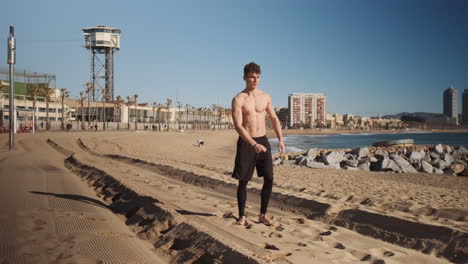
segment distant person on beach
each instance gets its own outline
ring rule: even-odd
[[[248,224],[245,215],[245,208],[247,197],[247,184],[252,179],[254,168],[257,168],[257,175],[264,178],[264,182],[261,193],[261,203],[260,214],[258,220],[262,223],[269,226],[274,224],[266,214],[269,200],[271,195],[273,183],[273,168],[270,144],[266,136],[265,115],[266,111],[269,116],[278,140],[278,145],[280,153],[284,153],[285,149],[281,129],[281,125],[273,107],[271,98],[269,94],[258,89],[261,71],[260,66],[253,62],[244,66],[244,73],[243,78],[246,84],[245,89],[234,97],[232,101],[232,115],[235,128],[239,136],[235,161],[235,167],[231,177],[239,180],[237,195],[239,214],[239,218],[236,224],[247,226]]]

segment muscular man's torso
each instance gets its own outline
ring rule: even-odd
[[[240,93],[239,95],[242,99],[242,126],[247,130],[251,137],[260,137],[266,135],[265,117],[265,113],[267,106],[269,97],[266,93],[262,91],[258,91],[257,93],[249,95],[246,93]]]

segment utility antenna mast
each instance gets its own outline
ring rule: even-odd
[[[104,88],[109,96],[107,100],[114,101],[114,53],[120,49],[120,39],[121,29],[111,28],[104,25],[98,25],[97,27],[81,29],[83,30],[85,42],[84,47],[90,51],[91,57],[90,81],[93,85],[93,101],[96,101],[96,90],[98,89],[102,91]]]

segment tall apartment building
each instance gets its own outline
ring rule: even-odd
[[[443,114],[446,116],[450,118],[454,118],[456,123],[458,123],[458,107],[457,102],[458,98],[457,94],[457,90],[452,87],[449,87],[444,91],[443,96]]]
[[[289,119],[289,123],[288,121],[290,127],[300,127],[307,126],[314,127],[318,125],[326,125],[326,104],[327,106],[325,94],[301,93],[293,93],[288,96]]]
[[[468,89],[465,89],[462,95],[462,114],[463,124],[468,124]]]

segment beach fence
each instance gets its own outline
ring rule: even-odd
[[[76,120],[72,121],[64,121],[65,130],[70,131],[135,131],[135,122],[128,123],[116,122],[102,122],[92,121],[88,123],[88,121],[81,122],[80,120]],[[172,123],[168,124],[162,123],[136,123],[136,130],[141,131],[152,131],[159,132],[197,130],[221,130],[232,129],[232,126],[228,124],[207,124],[204,126],[199,126],[194,124],[190,124],[180,123],[182,124]],[[61,121],[49,120],[50,127],[50,131],[56,132],[59,131],[63,131],[61,128]],[[42,132],[46,131],[46,120],[36,120],[36,132]],[[28,121],[24,120],[18,121],[18,129],[23,126],[29,126],[33,119],[29,118]],[[9,130],[8,122],[3,122],[3,126],[5,130]],[[82,130],[82,123],[84,128]],[[68,124],[69,129],[66,128]]]

